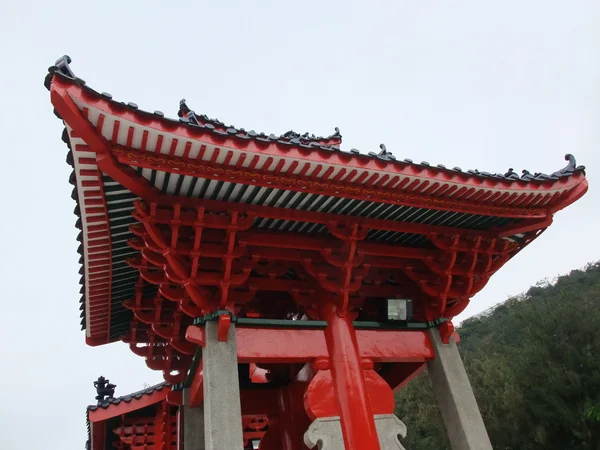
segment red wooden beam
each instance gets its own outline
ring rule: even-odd
[[[238,231],[238,252],[233,256],[240,257],[245,253],[256,254],[267,259],[298,261],[319,257],[325,250],[342,250],[345,242],[324,237],[305,236],[282,232],[265,232],[257,230]],[[439,257],[444,254],[438,250],[432,250],[408,247],[395,244],[389,244],[363,241],[357,244],[357,253],[366,256],[413,259],[430,259]],[[222,258],[226,250],[225,245],[202,242],[202,258]],[[144,245],[150,250],[156,253],[163,252],[158,246],[154,246],[147,233],[137,226],[132,226],[131,231],[145,239],[144,243],[134,242],[133,248],[140,248]],[[190,256],[193,251],[190,241],[182,241],[174,251],[177,255]],[[290,252],[281,252],[280,249],[293,250]],[[156,260],[163,264],[163,260],[160,257]],[[469,230],[463,230],[468,236]]]
[[[355,225],[370,229],[377,230],[425,235],[435,234],[451,236],[457,234],[467,234],[474,237],[495,238],[502,229],[492,231],[463,229],[459,228],[363,217],[339,215],[338,214],[282,208],[259,205],[236,203],[213,200],[178,197],[170,197],[168,201],[172,204],[179,203],[182,207],[195,209],[202,208],[206,211],[202,224],[207,228],[228,229],[230,218],[221,214],[235,212],[244,216],[291,221],[309,222],[328,226],[338,226],[346,228],[350,228]],[[171,224],[174,219],[174,214],[168,203],[161,203],[153,219],[159,224]],[[197,211],[181,211],[178,219],[182,226],[193,226],[197,221]],[[545,213],[538,216],[540,218],[547,218]],[[424,208],[428,205],[419,205]]]
[[[239,363],[297,363],[313,361],[318,358],[329,358],[323,329],[256,328],[241,326],[235,326],[238,359]],[[421,362],[434,358],[433,350],[426,331],[390,330],[356,330],[357,339],[361,357],[371,359],[375,362]],[[190,326],[186,333],[186,340],[204,346],[205,339],[204,328],[200,326]]]
[[[271,233],[251,230],[239,233],[239,242],[248,246],[265,247],[283,249],[297,249],[311,251],[315,251],[320,253],[328,249],[335,250],[343,248],[345,244],[343,241],[335,240],[329,238],[313,237],[275,232]],[[366,256],[374,256],[417,259],[435,258],[441,255],[440,251],[406,247],[398,245],[363,241],[357,244],[357,253]]]
[[[247,287],[250,291],[263,292],[316,292],[322,288],[312,279],[302,280],[293,280],[264,278],[250,277],[247,282]],[[390,298],[397,295],[411,295],[415,293],[415,288],[414,284],[400,283],[396,285],[383,285],[379,284],[363,285],[357,293],[360,296],[367,297]],[[231,293],[233,301],[237,304],[243,304],[253,300],[253,295],[248,295],[249,291],[238,291],[234,290]],[[154,309],[154,297],[147,297],[142,300],[142,306],[152,310]],[[374,276],[369,278],[371,282],[376,281],[380,282],[390,278],[385,274],[380,277]],[[182,292],[179,296],[169,295],[172,300],[182,301],[186,298]],[[191,349],[186,349],[185,354],[190,354]],[[162,320],[167,321],[167,316]],[[199,315],[193,315],[194,318]]]
[[[553,218],[550,214],[547,217],[541,220],[539,219],[532,219],[526,220],[513,226],[501,229],[501,231],[498,236],[498,238],[501,238],[513,236],[517,234],[523,234],[528,232],[535,231],[549,227],[553,223]]]
[[[90,421],[91,446],[91,450],[105,450],[106,430],[106,423],[101,421],[97,423]]]

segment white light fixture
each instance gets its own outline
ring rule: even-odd
[[[412,301],[408,299],[387,299],[387,316],[388,320],[393,321],[406,321],[412,319]]]

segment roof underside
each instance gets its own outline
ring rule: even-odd
[[[382,219],[411,223],[417,223],[467,229],[484,230],[518,221],[519,219],[469,214],[452,211],[444,211],[375,202],[367,200],[352,199],[287,190],[256,186],[245,184],[212,180],[145,169],[137,168],[138,173],[163,192],[170,195],[247,204],[252,204],[306,211],[312,211],[342,215]],[[307,222],[285,221],[274,219],[256,219],[253,226],[257,228],[304,233],[327,234],[326,226]],[[423,235],[372,230],[367,239],[399,243],[404,245],[417,246],[427,245],[427,237]]]
[[[283,208],[376,218],[465,229],[484,230],[518,222],[523,220],[446,211],[442,211],[331,197],[320,195],[287,191],[201,179],[184,180],[183,175],[159,176],[153,172],[144,174],[149,180],[153,179],[156,186],[162,190],[176,177],[182,181],[176,195],[187,194],[186,184],[201,186],[199,198],[215,198],[236,203],[274,205]],[[140,254],[128,245],[128,240],[136,237],[128,228],[137,221],[130,215],[134,209],[133,202],[140,199],[109,177],[102,177],[108,212],[111,239],[112,283],[110,340],[116,340],[128,331],[132,312],[123,306],[123,301],[133,297],[139,274],[138,270],[128,265],[126,261]],[[256,218],[252,226],[259,229],[325,236],[330,235],[325,225],[306,222],[286,221],[274,219]],[[366,239],[411,247],[430,248],[431,244],[425,235],[378,230],[372,230]],[[154,296],[157,290],[156,286],[144,284],[144,296]],[[82,307],[86,301],[82,295]]]

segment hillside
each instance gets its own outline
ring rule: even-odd
[[[554,283],[541,283],[529,289],[526,294],[510,299],[485,316],[465,320],[458,331],[461,337],[460,350],[495,450],[600,450],[600,262],[558,278]],[[450,450],[442,421],[426,372],[398,394],[396,414],[408,425],[408,436],[402,443],[410,450]]]

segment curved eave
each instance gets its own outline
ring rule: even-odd
[[[93,423],[102,421],[124,414],[141,409],[165,400],[170,390],[170,385],[164,382],[140,391],[124,396],[106,400],[98,405],[93,405],[87,407],[89,421]]]
[[[73,196],[77,203],[75,211],[78,217],[76,226],[81,232],[78,239],[81,243],[78,249],[82,266],[80,283],[82,287],[82,323],[86,331],[86,342],[90,345],[97,345],[110,342],[111,338],[110,326],[113,264],[112,243],[113,235],[108,214],[108,210],[101,173],[98,169],[95,158],[95,154],[91,152],[73,151],[77,146],[83,145],[83,141],[73,134],[67,123],[64,134],[70,149],[68,160],[73,167],[73,173],[70,180],[74,187]]]
[[[108,431],[112,434],[112,430],[106,430],[106,421],[122,415],[137,411],[146,407],[165,401],[167,396],[171,389],[169,383],[162,383],[126,396],[106,400],[100,404],[88,406],[86,410],[86,418],[88,434],[88,441],[86,445],[86,450],[104,450]]]
[[[572,188],[568,190],[565,195],[561,196],[560,201],[555,203],[556,204],[549,205],[549,213],[553,214],[569,206],[581,198],[588,190],[589,184],[583,173],[578,177],[576,184]]]
[[[98,118],[102,116],[99,133],[113,144],[159,156],[178,158],[191,163],[200,161],[229,169],[247,169],[268,175],[278,174],[304,181],[322,183],[315,190],[329,189],[333,191],[345,188],[347,194],[356,189],[362,190],[359,195],[381,197],[383,201],[405,194],[416,194],[432,199],[442,199],[454,202],[467,202],[472,210],[476,205],[515,208],[513,212],[505,211],[504,216],[533,216],[545,215],[548,209],[555,210],[562,208],[572,192],[585,185],[585,174],[583,168],[575,168],[571,171],[557,172],[543,180],[510,179],[499,176],[489,176],[394,160],[384,161],[377,157],[343,152],[333,148],[325,149],[299,146],[289,142],[243,138],[239,135],[215,134],[214,130],[177,122],[126,107],[62,76],[55,75],[51,84],[64,88],[70,97],[95,127],[99,127]],[[120,131],[114,132],[114,122],[120,123]],[[459,204],[453,203],[446,208],[461,208]],[[421,198],[414,201],[423,204],[427,199]],[[171,166],[170,171],[177,172],[176,166]],[[214,159],[215,149],[221,154]],[[502,214],[500,209],[489,214]],[[246,161],[239,164],[243,154]]]
[[[127,265],[126,260],[137,253],[128,246],[127,241],[133,236],[127,227],[134,221],[131,217],[132,202],[138,199],[127,190],[103,176],[96,165],[95,155],[88,152],[72,149],[81,145],[81,139],[74,135],[68,125],[63,132],[63,140],[69,148],[67,162],[73,169],[69,181],[73,186],[72,198],[77,202],[74,212],[77,217],[76,228],[80,230],[77,237],[80,268],[81,320],[82,329],[86,331],[86,344],[93,346],[100,345],[118,340],[129,329],[122,324],[130,320],[132,313],[123,306],[123,300],[131,296],[138,273]]]

